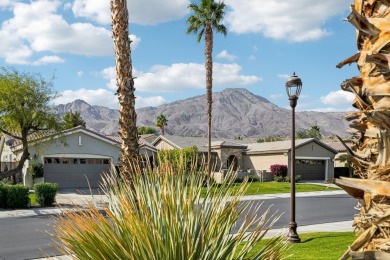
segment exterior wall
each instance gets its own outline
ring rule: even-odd
[[[336,154],[335,158],[334,159],[334,167],[347,167],[345,166],[346,164],[345,160],[344,162],[340,162],[339,157],[340,157],[347,154],[346,152],[344,152]]]
[[[217,166],[217,170],[226,169],[228,168],[227,161],[228,163],[228,158],[232,155],[233,155],[237,158],[238,168],[240,170],[244,169],[244,167],[242,149],[228,148],[223,148],[223,147],[220,149],[214,149],[213,151],[217,152],[218,160]]]
[[[112,144],[81,132],[77,132],[54,140],[49,140],[38,145],[29,147],[30,156],[32,159],[35,155],[42,164],[44,157],[65,157],[100,158],[109,158],[113,164],[117,164],[120,156],[120,147],[114,144]],[[23,176],[23,184],[26,186],[32,187],[33,183],[32,177],[28,173],[29,160],[24,165],[22,172]],[[16,162],[18,162],[22,153],[18,151],[16,158]]]
[[[324,180],[328,180],[334,178],[334,165],[333,160],[335,156],[335,154],[331,151],[325,148],[314,142],[311,142],[307,144],[296,149],[295,154],[295,158],[298,159],[325,160],[325,173]],[[291,160],[290,159],[291,154],[289,151],[288,156],[288,175],[291,175],[290,170],[290,164]]]
[[[163,140],[159,140],[154,146],[159,150],[170,150],[177,149],[165,141]]]
[[[270,170],[270,166],[274,164],[283,164],[287,165],[288,163],[288,157],[286,153],[276,153],[272,154],[244,154],[243,159],[243,170],[253,169],[257,171],[265,171],[269,172]]]

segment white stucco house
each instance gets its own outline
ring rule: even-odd
[[[109,174],[113,171],[112,167],[119,164],[120,152],[120,139],[116,137],[105,136],[80,126],[62,132],[61,134],[49,135],[33,138],[29,143],[29,147],[30,157],[39,161],[44,165],[44,181],[59,183],[60,188],[94,188],[98,187],[103,173]],[[15,166],[19,159],[22,153],[22,145],[8,140],[4,146],[2,157],[2,171],[6,167],[9,169]],[[158,151],[145,140],[143,138],[140,142],[140,155],[149,158]],[[29,160],[24,165],[21,178],[24,185],[32,187],[33,181],[28,171]]]

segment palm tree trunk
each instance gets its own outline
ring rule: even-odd
[[[384,259],[390,259],[390,209],[390,80],[390,58],[387,54],[390,50],[390,36],[388,32],[390,16],[390,1],[378,0],[355,0],[347,20],[357,29],[357,44],[359,53],[338,64],[339,68],[353,62],[357,62],[361,75],[345,81],[341,85],[342,89],[356,94],[353,106],[360,111],[351,113],[346,118],[352,122],[351,127],[355,129],[355,142],[350,151],[355,175],[359,175],[362,179],[341,178],[333,181],[344,189],[352,196],[359,199],[360,213],[355,215],[353,224],[361,234],[351,246],[350,250],[355,252],[348,252],[340,259],[345,259],[351,254],[359,257],[368,256],[367,251],[381,251],[379,255],[387,254]],[[377,259],[374,256],[368,259]]]
[[[206,26],[205,43],[206,43],[205,50],[206,61],[205,65],[206,73],[206,95],[208,107],[208,143],[207,166],[207,177],[209,182],[211,175],[211,132],[212,110],[212,84],[213,80],[212,76],[213,72],[213,62],[212,58],[213,44],[213,33],[211,25],[207,24]]]
[[[120,119],[119,117],[120,130],[120,135],[122,139],[121,152],[121,161],[123,172],[128,173],[132,172],[131,164],[135,162],[138,158],[138,137],[136,123],[137,116],[135,110],[135,97],[134,93],[135,89],[132,74],[131,47],[130,46],[131,42],[128,31],[128,17],[127,0],[110,0],[112,23],[112,29],[114,45],[117,79],[117,92],[119,101]]]

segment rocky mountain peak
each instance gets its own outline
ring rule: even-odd
[[[261,96],[255,95],[246,89],[241,88],[237,89],[232,88],[213,93],[212,128],[213,137],[221,138],[250,137],[280,136],[285,137],[290,135],[291,125],[291,116],[286,109],[277,106]],[[137,109],[137,126],[155,126],[156,119],[159,114],[163,114],[168,120],[168,125],[165,130],[167,134],[186,136],[207,136],[207,106],[205,94],[155,107]],[[117,134],[118,128],[119,111],[101,106],[92,106],[82,100],[77,100],[73,102],[57,106],[59,115],[71,110],[80,112],[88,127],[103,134]],[[330,113],[307,111],[296,113],[296,131],[307,129],[316,124],[320,127],[322,135],[327,136],[335,136],[333,135],[347,136],[348,122],[344,119],[345,113]]]

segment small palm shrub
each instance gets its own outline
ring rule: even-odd
[[[270,209],[266,209],[260,215],[260,206],[256,206],[250,202],[239,202],[248,187],[248,183],[245,179],[238,189],[232,189],[235,177],[230,174],[223,183],[216,186],[211,183],[202,199],[201,192],[206,174],[204,170],[199,174],[195,161],[189,168],[185,166],[179,167],[170,166],[166,162],[163,171],[158,168],[145,170],[137,169],[134,175],[123,172],[111,177],[107,175],[103,190],[109,201],[105,216],[92,203],[87,211],[65,211],[62,215],[58,216],[55,225],[55,236],[59,241],[59,247],[66,254],[75,259],[89,259],[182,260],[247,259],[248,254],[261,240],[279,216],[275,213],[270,215]],[[275,237],[265,244],[262,249],[251,254],[252,259],[280,259],[280,252],[287,246],[281,237]],[[243,216],[243,223],[238,225],[238,218]],[[128,181],[131,175],[132,182]]]

